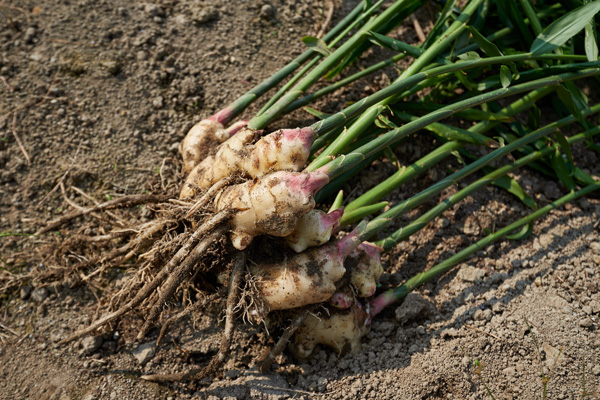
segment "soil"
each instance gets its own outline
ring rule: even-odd
[[[158,349],[151,345],[159,332],[153,330],[142,344],[134,341],[136,319],[132,317],[111,333],[59,346],[58,341],[95,319],[98,299],[107,288],[19,278],[33,271],[50,271],[58,266],[45,264],[48,247],[78,232],[78,222],[47,236],[0,236],[0,264],[3,271],[0,322],[0,399],[41,399],[324,398],[483,399],[507,399],[542,398],[546,381],[548,399],[579,399],[600,393],[600,200],[583,198],[535,223],[532,235],[522,241],[498,242],[377,317],[359,353],[341,355],[322,347],[306,360],[296,360],[285,352],[268,373],[258,373],[255,360],[272,341],[262,326],[242,326],[236,335],[232,356],[219,376],[194,383],[162,385],[140,380],[141,374],[185,372],[208,361],[217,351],[222,332],[221,303],[175,327]],[[84,206],[91,201],[72,188],[78,188],[97,201],[143,192],[176,177],[177,145],[192,125],[230,102],[304,50],[300,37],[318,32],[327,12],[327,1],[190,1],[166,0],[144,3],[109,0],[6,0],[0,8],[0,233],[32,234],[46,222],[73,209],[66,199]],[[443,217],[385,256],[382,288],[396,285],[491,231],[527,212],[522,204],[499,189],[487,189],[445,213]],[[316,106],[326,111],[384,84],[395,70],[390,70],[340,91]],[[516,177],[541,205],[565,193],[565,188],[529,171]],[[378,164],[345,190],[356,195],[373,181],[390,172],[390,166]],[[441,177],[453,165],[451,161],[389,198],[395,201]],[[597,179],[600,173],[597,155],[578,147],[578,160]],[[431,144],[422,138],[400,148],[401,155],[415,158]],[[120,218],[146,218],[151,211],[146,206],[112,214]],[[311,118],[299,111],[278,125],[299,126]],[[86,234],[101,234],[102,219],[89,219]],[[336,2],[335,21],[356,2]],[[408,41],[417,41],[409,23],[398,31]],[[432,9],[426,8],[417,15],[426,28]],[[244,115],[249,116],[258,109],[256,104]],[[110,285],[119,285],[118,273]]]

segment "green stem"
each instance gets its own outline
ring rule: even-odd
[[[443,51],[466,29],[466,25],[483,0],[472,0],[465,8],[459,17],[446,31],[444,35],[418,57],[396,80],[396,82],[402,81],[415,74],[425,67]],[[338,154],[340,150],[346,147],[360,135],[364,130],[368,128],[379,115],[386,107],[393,97],[389,97],[368,108],[355,123],[347,130],[337,137],[335,141],[331,144],[307,167],[308,171],[316,170],[329,162],[329,156]]]
[[[402,241],[406,239],[424,227],[432,220],[476,191],[490,184],[494,181],[511,172],[526,165],[549,155],[555,151],[554,147],[550,146],[547,148],[533,152],[519,159],[512,163],[497,169],[474,182],[468,186],[449,197],[442,202],[419,217],[406,226],[401,228],[386,238],[376,243],[386,251],[389,250]],[[592,136],[600,134],[600,127],[596,127],[568,138],[567,141],[569,145],[583,141]],[[595,112],[600,111],[600,106],[596,108]]]
[[[386,109],[386,105],[378,104],[373,106],[372,106],[362,113],[358,119],[346,130],[336,137],[332,143],[324,150],[323,150],[313,162],[306,167],[306,171],[313,171],[328,163],[331,159],[331,156],[339,154],[341,150],[347,147],[367,129],[371,126],[375,118],[376,118]]]
[[[600,74],[600,69],[595,68],[576,72],[562,74],[541,79],[510,87],[499,89],[457,102],[430,113],[414,121],[409,122],[403,126],[380,136],[369,143],[350,153],[340,156],[323,167],[332,179],[340,175],[376,152],[393,145],[405,137],[432,123],[451,116],[458,111],[474,107],[480,104],[544,87],[555,86],[567,81],[589,77]]]
[[[409,293],[424,284],[448,271],[457,264],[473,254],[521,227],[527,225],[551,211],[569,202],[600,189],[600,181],[587,186],[577,192],[572,192],[519,220],[487,236],[452,256],[428,270],[413,277],[397,288],[391,289],[381,294],[371,301],[371,305],[372,317],[380,312],[386,307],[398,301],[403,298]]]
[[[323,41],[327,43],[329,48],[332,48],[347,35],[348,32],[357,27],[360,23],[364,23],[380,6],[384,0],[380,0],[367,10],[360,14],[364,8],[364,4],[358,4],[352,12],[345,19],[352,20],[354,21],[343,29],[336,30],[336,33],[341,30],[341,32],[329,43],[329,39],[334,35],[324,36]],[[319,54],[281,88],[277,92],[261,109],[257,114],[257,117],[261,115],[273,105],[278,100],[322,58],[322,55]],[[286,113],[291,112],[286,109]]]
[[[555,132],[574,117],[569,116],[530,133],[504,146],[489,153],[417,194],[408,199],[401,202],[376,218],[370,222],[362,236],[365,240],[369,238],[389,225],[392,220],[406,213],[439,193],[445,189],[455,184],[461,179],[489,164],[495,160],[508,154],[526,145],[551,134]],[[586,111],[590,112],[591,108]]]
[[[531,3],[527,0],[520,0],[521,5],[524,10],[526,15],[527,15],[535,36],[537,36],[541,33],[543,29],[541,25],[540,21]]]
[[[323,202],[326,198],[340,190],[343,185],[349,180],[356,175],[373,162],[377,159],[380,158],[383,152],[379,152],[366,159],[338,177],[332,180],[324,187],[317,192],[315,196],[315,201],[318,203]]]
[[[398,61],[406,57],[407,53],[400,53],[393,57],[371,66],[359,72],[345,78],[324,88],[320,89],[297,100],[288,107],[285,112],[286,114],[308,104],[316,99],[324,96],[332,92],[357,80],[369,75],[374,72]],[[495,41],[511,33],[513,29],[509,28],[504,28],[486,37],[490,41]],[[478,45],[475,43],[453,52],[455,56],[461,54],[477,49]]]
[[[357,80],[369,75],[389,65],[395,64],[398,61],[406,57],[406,54],[401,53],[390,58],[367,68],[332,84],[307,95],[293,102],[285,111],[286,115],[291,112],[308,104],[313,101],[326,95]]]
[[[409,166],[398,171],[381,183],[369,190],[346,206],[345,210],[349,212],[356,208],[363,207],[379,200],[399,187],[418,176],[463,147],[463,143],[451,141],[446,143]],[[554,91],[554,87],[547,87],[532,91],[498,112],[498,115],[511,117],[532,107],[538,100]],[[496,127],[500,123],[497,121],[481,121],[468,129],[469,131],[482,134]],[[343,217],[340,223],[340,226],[356,222]],[[571,117],[571,121],[576,120]]]
[[[277,72],[238,98],[223,109],[225,112],[219,120],[223,125],[228,125],[234,118],[240,114],[257,98],[275,86],[317,53],[313,49],[308,49],[286,65]],[[354,9],[323,37],[323,41],[327,42],[336,36],[355,20],[357,15],[361,13],[364,5],[360,2]]]
[[[366,36],[366,32],[371,30],[375,31],[384,24],[397,13],[401,11],[403,7],[407,7],[413,0],[399,0],[368,23],[343,44],[311,71],[298,83],[267,110],[262,115],[254,117],[248,124],[248,127],[252,129],[262,129],[267,125],[286,109],[294,101],[299,97],[303,95],[305,91],[340,62],[350,51],[359,46]]]
[[[513,55],[492,57],[474,60],[461,61],[448,65],[432,68],[415,74],[407,78],[396,82],[336,113],[327,118],[317,122],[311,126],[320,135],[338,127],[346,124],[348,120],[362,113],[363,111],[379,102],[413,87],[426,79],[445,74],[460,71],[496,64],[507,64],[511,62],[515,62],[531,60],[556,60],[585,61],[588,59],[584,56],[580,56],[549,54],[535,55],[527,53]],[[583,63],[587,67],[600,65],[600,61],[599,62]]]
[[[365,218],[370,215],[378,212],[384,209],[389,203],[386,201],[382,202],[355,209],[348,213],[344,212],[343,218],[349,219],[355,221],[359,221]]]

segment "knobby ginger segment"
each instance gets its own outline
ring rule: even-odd
[[[383,249],[373,243],[363,242],[357,248],[348,258],[347,262],[352,264],[350,275],[350,282],[356,289],[357,296],[365,298],[374,295],[377,288],[377,282],[383,272],[383,268],[381,264],[380,255]]]
[[[230,221],[233,229],[232,238],[233,245],[238,249],[245,249],[256,235],[266,234],[281,237],[288,236],[295,228],[300,217],[313,209],[315,205],[313,197],[315,192],[327,183],[329,179],[327,175],[317,170],[311,173],[300,173],[281,171],[270,174],[259,179],[228,187],[215,201],[216,209],[220,211],[226,209],[239,210]]]
[[[299,253],[310,247],[319,246],[329,241],[332,231],[338,224],[343,212],[343,208],[335,210],[328,214],[320,210],[313,210],[301,217],[295,229],[290,235],[286,237],[286,243],[295,251]]]
[[[234,135],[219,146],[216,154],[206,157],[197,165],[190,172],[181,190],[180,195],[181,199],[194,197],[199,189],[207,189],[218,181],[239,171],[238,167],[246,147],[251,145],[256,139],[258,133],[249,129],[242,128]]]
[[[305,320],[300,328],[296,331],[293,342],[290,347],[292,351],[297,357],[304,358],[308,357],[313,351],[317,344],[322,344],[328,346],[338,353],[353,353],[360,349],[361,344],[360,340],[370,331],[371,319],[369,314],[368,305],[364,306],[356,300],[351,308],[344,310],[331,310],[331,314],[327,315],[323,312],[318,316],[311,314]]]
[[[226,141],[229,137],[229,133],[220,122],[210,119],[204,119],[191,128],[179,146],[179,152],[183,161],[183,172],[187,174],[199,163],[208,156],[213,155],[218,145]]]
[[[300,171],[304,166],[310,154],[310,148],[316,132],[311,128],[293,129],[285,129],[277,131],[265,136],[254,144],[254,138],[258,133],[249,129],[244,128],[220,146],[213,158],[204,160],[192,170],[185,183],[179,198],[192,197],[197,189],[207,189],[219,180],[237,173],[253,178],[260,177],[272,172],[281,170]]]
[[[346,271],[343,264],[345,259],[360,243],[359,230],[355,230],[341,239],[317,248],[313,248],[285,259],[282,263],[253,265],[250,269],[251,273],[257,278],[257,287],[263,300],[270,310],[278,310],[289,309],[322,302],[330,298],[336,291],[336,284],[344,275]]]
[[[310,155],[310,149],[314,139],[315,131],[311,128],[301,128],[296,129],[285,129],[274,132],[261,138],[253,147],[248,149],[248,157],[244,158],[241,169],[253,177],[257,177],[273,171],[283,170],[300,171],[305,165]]]

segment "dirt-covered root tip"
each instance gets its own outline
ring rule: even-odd
[[[229,354],[235,327],[234,313],[240,294],[240,290],[246,259],[246,252],[238,252],[235,256],[229,284],[229,291],[226,310],[225,327],[218,353],[212,358],[208,365],[203,368],[192,370],[186,373],[172,374],[166,374],[146,375],[141,377],[142,379],[155,382],[166,382],[196,380],[200,380],[204,378],[215,374],[221,367]]]
[[[322,311],[319,316],[312,314],[308,316],[297,330],[290,348],[293,354],[301,359],[310,356],[317,344],[322,344],[328,346],[338,353],[353,353],[360,349],[361,344],[360,340],[370,331],[371,319],[369,313],[368,304],[364,305],[356,300],[351,307],[345,310],[340,310],[330,309],[328,314]]]
[[[296,226],[299,218],[313,209],[315,204],[313,197],[315,192],[329,181],[328,176],[318,171],[310,173],[298,173],[281,171],[270,174],[259,179],[228,187],[215,199],[215,209],[220,210],[239,210],[229,222],[233,229],[232,242],[237,249],[245,249],[256,235],[266,234],[281,237],[285,237],[292,233]]]

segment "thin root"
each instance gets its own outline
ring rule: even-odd
[[[224,211],[215,215],[196,230],[187,241],[153,279],[153,280],[145,285],[132,300],[118,310],[100,319],[88,327],[77,332],[60,342],[62,344],[67,343],[84,336],[90,333],[112,321],[116,320],[140,304],[154,292],[158,287],[173,271],[189,253],[194,246],[198,243],[201,237],[216,226],[222,223],[231,216],[232,211]]]
[[[301,313],[297,315],[289,326],[288,326],[283,334],[275,345],[262,361],[259,364],[259,370],[263,372],[267,371],[270,367],[273,361],[284,349],[293,334],[300,326],[310,313],[312,309],[310,307],[304,309]]]
[[[75,218],[89,214],[93,212],[117,208],[122,208],[129,207],[140,204],[153,203],[158,203],[166,201],[171,196],[165,195],[140,194],[142,195],[131,195],[108,201],[92,207],[74,211],[49,223],[47,226],[42,228],[36,232],[36,236],[55,229]]]
[[[100,258],[95,258],[83,264],[85,265],[89,265],[96,263],[103,264],[124,254],[127,253],[123,259],[126,260],[134,255],[136,251],[138,251],[140,246],[147,240],[170,225],[174,225],[174,221],[164,220],[162,221],[155,221],[149,224],[146,224],[141,227],[142,234],[129,242],[125,245],[110,252],[106,255]],[[87,281],[93,277],[105,271],[106,267],[100,267],[93,272],[83,277],[82,280]]]
[[[215,197],[216,193],[232,182],[232,177],[226,177],[213,184],[211,188],[190,208],[185,217],[188,218],[198,210],[206,205],[209,201]]]
[[[229,353],[235,327],[234,314],[234,310],[237,303],[240,291],[240,286],[245,268],[246,252],[238,252],[235,257],[229,287],[229,291],[227,303],[225,329],[218,353],[212,358],[208,365],[203,368],[198,369],[194,369],[186,373],[172,374],[167,374],[163,375],[159,374],[142,376],[142,379],[155,382],[166,382],[194,380],[200,380],[215,373],[221,367]]]
[[[175,292],[181,283],[189,276],[199,260],[204,256],[208,247],[213,243],[217,241],[219,237],[224,233],[226,227],[220,227],[212,232],[201,241],[196,246],[185,259],[169,276],[165,283],[161,288],[161,292],[159,297],[150,310],[147,316],[144,324],[137,335],[138,340],[142,339],[149,331],[159,315],[163,306]]]

